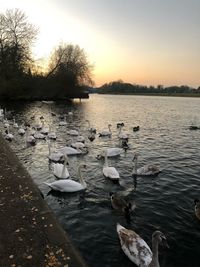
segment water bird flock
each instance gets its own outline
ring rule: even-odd
[[[51,115],[58,118],[58,127],[66,127],[66,134],[76,139],[76,141],[70,139],[71,145],[62,147],[56,151],[52,151],[52,142],[57,141],[57,136],[56,131],[52,131],[50,125],[45,126],[45,116],[40,116],[39,119],[42,123],[33,124],[33,121],[38,121],[35,115],[31,116],[28,126],[24,123],[19,127],[15,118],[8,120],[4,109],[0,109],[0,120],[5,128],[6,129],[3,133],[6,139],[13,142],[17,133],[23,137],[25,133],[25,142],[36,146],[39,138],[46,141],[49,149],[48,157],[50,162],[52,162],[52,172],[56,178],[55,182],[46,181],[45,184],[53,190],[69,193],[81,191],[87,188],[86,178],[87,180],[88,172],[85,179],[83,178],[82,169],[86,170],[87,164],[80,162],[77,168],[77,176],[79,183],[70,178],[70,174],[67,168],[67,164],[69,164],[68,156],[77,155],[84,155],[88,152],[88,148],[85,144],[86,138],[92,142],[96,139],[97,129],[92,126],[89,120],[86,120],[88,132],[87,138],[84,137],[78,130],[72,129],[68,129],[67,114],[58,117],[55,113],[51,112]],[[121,246],[122,249],[129,259],[138,266],[149,267],[159,267],[158,254],[158,245],[167,239],[161,231],[155,231],[152,235],[152,251],[145,241],[134,231],[126,228],[116,222],[116,227]],[[102,174],[111,180],[119,180],[123,179],[115,167],[108,166],[108,158],[119,157],[123,152],[123,148],[129,149],[128,140],[130,135],[121,131],[124,126],[125,128],[125,123],[121,122],[117,124],[119,142],[122,138],[122,147],[115,147],[104,149],[100,155],[97,155],[97,158],[104,158],[105,162],[104,163]],[[128,202],[116,192],[111,192],[110,195],[112,208],[119,211],[127,217],[129,217],[133,209],[132,203]],[[136,153],[133,158],[134,166],[131,174],[134,176],[151,176],[158,175],[160,172],[159,166],[151,164],[138,168],[138,154]],[[103,139],[102,137],[112,138],[111,124],[108,124],[108,130],[106,129],[99,132],[99,137]],[[194,200],[195,207],[194,211],[197,218],[200,220],[200,203],[198,199]],[[135,132],[140,130],[140,126],[136,126],[131,129]],[[72,117],[74,112],[70,112],[68,116]],[[10,128],[12,129],[12,133],[10,133]]]

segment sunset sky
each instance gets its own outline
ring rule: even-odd
[[[97,87],[107,82],[121,79],[126,82],[148,85],[152,85],[163,84],[164,86],[173,85],[187,85],[196,87],[200,86],[200,0],[7,0],[5,1],[0,1],[0,11],[3,12],[7,9],[18,8],[24,12],[28,17],[28,21],[38,27],[40,32],[34,46],[33,51],[35,58],[44,58],[49,56],[52,49],[62,41],[68,43],[77,44],[86,51],[90,62],[94,65],[94,74],[93,78]]]

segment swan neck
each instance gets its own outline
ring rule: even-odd
[[[105,167],[108,167],[108,157],[106,152],[105,157],[105,164],[104,162]]]
[[[51,147],[50,143],[48,143],[49,155],[50,157],[51,151]]]
[[[111,132],[111,127],[112,126],[108,125],[109,132]]]
[[[153,252],[152,262],[156,262],[158,264],[156,266],[160,267],[159,266],[158,251],[158,240],[154,239],[152,239],[152,254]]]
[[[86,186],[86,184],[83,178],[81,170],[82,166],[79,166],[78,169],[78,175],[79,181],[85,188]]]

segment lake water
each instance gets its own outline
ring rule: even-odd
[[[90,267],[130,267],[134,265],[125,255],[121,249],[116,230],[116,223],[118,222],[127,228],[135,230],[151,247],[151,235],[154,230],[159,229],[166,235],[170,249],[160,248],[160,267],[199,267],[200,239],[200,223],[194,215],[194,199],[200,197],[200,131],[189,131],[190,124],[200,126],[200,99],[196,98],[163,97],[149,96],[126,96],[96,95],[90,95],[90,100],[77,101],[71,104],[58,103],[48,104],[37,102],[29,104],[7,104],[5,108],[15,110],[15,119],[19,124],[25,121],[38,122],[40,116],[44,116],[45,124],[50,124],[57,133],[58,139],[52,143],[53,149],[66,145],[70,138],[65,132],[70,129],[77,129],[85,137],[89,152],[85,155],[69,157],[69,164],[68,169],[72,178],[77,180],[77,167],[80,162],[84,162],[88,165],[84,175],[87,185],[85,192],[79,192],[71,194],[51,192],[43,182],[50,182],[55,180],[48,158],[48,144],[42,140],[38,141],[36,146],[26,148],[25,138],[18,135],[17,130],[10,128],[15,134],[15,139],[10,144],[43,193],[46,201],[52,209],[63,227],[69,235],[73,243],[79,250]],[[119,147],[118,130],[116,126],[117,122],[124,122],[125,126],[123,130],[129,134],[130,149],[122,153],[120,157],[109,159],[109,164],[116,167],[120,174],[121,184],[115,184],[102,175],[103,160],[99,160],[95,157],[104,149],[110,147]],[[135,203],[136,207],[129,223],[122,214],[111,208],[109,192],[114,191],[124,192],[129,200]],[[162,171],[157,177],[138,177],[134,179],[131,174],[133,167],[132,159],[135,152],[139,154],[138,163],[139,167],[149,163],[154,163],[159,165]],[[98,132],[112,124],[112,138],[101,138],[96,135],[96,139],[92,142],[87,139],[88,133],[86,119],[88,119]],[[73,116],[67,115],[68,126],[59,126],[59,114],[68,114],[69,110],[73,112]],[[141,126],[139,132],[133,132],[132,128],[137,125]],[[34,113],[35,121],[29,119]],[[58,116],[52,116],[50,112],[54,112]],[[2,123],[1,127],[4,132]]]

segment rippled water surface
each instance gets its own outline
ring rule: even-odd
[[[35,182],[44,194],[45,199],[54,212],[76,247],[78,247],[82,255],[90,267],[128,267],[134,265],[125,255],[121,249],[116,231],[116,223],[118,222],[129,229],[133,229],[151,245],[151,234],[156,229],[160,229],[167,237],[170,249],[160,248],[160,267],[199,267],[200,239],[200,222],[195,218],[193,200],[200,197],[200,131],[189,131],[190,124],[200,126],[200,99],[194,98],[181,98],[145,96],[127,96],[91,95],[89,100],[77,101],[72,104],[60,103],[47,104],[40,102],[28,104],[19,103],[7,105],[1,104],[9,110],[15,110],[15,121],[21,124],[25,121],[29,121],[33,124],[39,121],[39,117],[43,116],[46,124],[50,124],[58,136],[57,140],[52,142],[53,150],[65,145],[70,139],[66,132],[69,129],[77,129],[85,137],[89,152],[83,156],[70,156],[68,169],[72,178],[77,180],[77,167],[81,161],[88,165],[84,175],[87,185],[86,192],[68,193],[62,193],[51,192],[43,182],[46,181],[50,182],[55,180],[48,158],[48,146],[46,141],[38,141],[36,146],[26,147],[25,138],[18,135],[16,129],[9,129],[15,134],[15,138],[10,144],[33,178]],[[130,149],[122,153],[120,157],[109,159],[109,164],[116,167],[120,174],[121,180],[120,184],[115,184],[102,175],[103,160],[99,160],[95,157],[106,147],[119,147],[118,130],[116,126],[117,122],[124,122],[125,126],[123,130],[129,134]],[[116,191],[124,192],[129,200],[134,202],[136,206],[129,223],[122,214],[111,208],[109,192]],[[163,171],[156,177],[138,177],[134,179],[131,175],[133,167],[132,159],[135,151],[139,154],[138,163],[139,167],[149,163],[157,163]],[[88,133],[86,119],[90,121],[92,126],[96,128],[98,132],[107,127],[108,123],[112,123],[112,138],[101,138],[96,135],[96,139],[92,142],[87,139]],[[58,126],[60,114],[67,114],[68,126]],[[140,125],[140,131],[133,132],[133,126]],[[35,121],[29,119],[35,113]],[[69,110],[74,112],[72,116],[68,115]],[[50,112],[54,112],[57,116],[52,116]],[[0,129],[4,132],[3,123]]]

